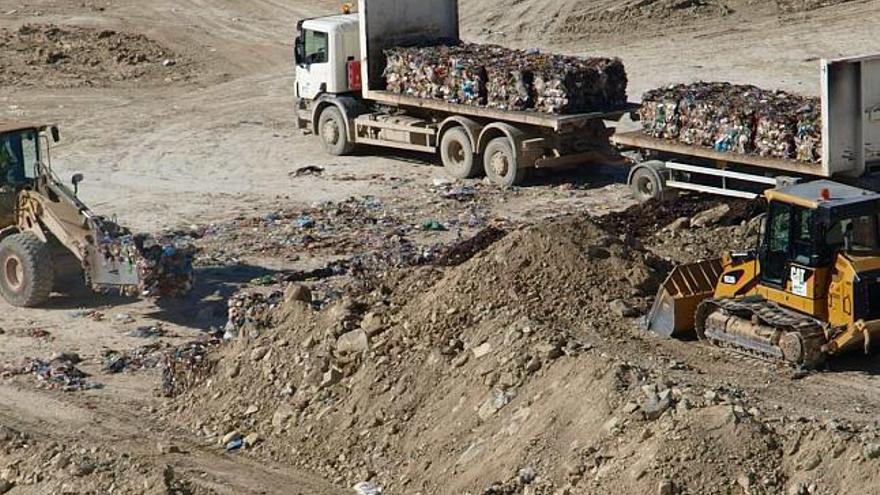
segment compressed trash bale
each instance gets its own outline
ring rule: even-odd
[[[680,133],[680,118],[678,107],[683,95],[683,86],[672,86],[667,88],[651,90],[644,95],[642,105],[639,110],[640,119],[643,124],[643,132],[651,137],[678,140]]]
[[[448,59],[439,49],[431,51],[412,48],[394,48],[386,52],[386,78],[388,90],[397,93],[420,98],[448,98],[451,94],[450,88],[444,86],[447,82],[449,69]]]
[[[452,47],[448,53],[448,64],[450,68],[445,82],[444,89],[448,88],[448,96],[445,92],[441,97],[455,103],[477,106],[485,106],[487,98],[487,71],[483,54],[473,50],[468,46]]]
[[[795,139],[796,159],[803,162],[820,163],[822,158],[822,135],[821,110],[817,102],[813,101],[807,101],[798,112],[798,116],[797,133]]]
[[[487,106],[501,110],[524,111],[533,107],[534,103],[533,91],[534,75],[531,71],[515,69],[508,67],[497,67],[488,69],[487,98]]]
[[[487,67],[487,106],[501,110],[524,111],[534,107],[534,68],[529,59],[528,53],[523,51],[511,50],[500,47],[490,47],[492,63]]]
[[[818,100],[779,91],[769,91],[748,85],[698,82],[692,84],[671,86],[649,91],[644,95],[640,116],[643,121],[643,132],[651,137],[675,140],[688,145],[712,148],[716,151],[758,155],[768,157],[814,163],[821,161],[821,118]]]
[[[618,59],[597,58],[593,59],[583,59],[572,57],[535,55],[535,62],[537,66],[535,73],[536,110],[551,114],[567,114],[606,110],[626,102],[625,89],[627,82],[622,62]]]

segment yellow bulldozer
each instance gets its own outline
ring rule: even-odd
[[[645,322],[649,330],[668,337],[700,340],[756,357],[808,368],[820,366],[827,358],[858,348],[869,350],[873,339],[880,335],[880,194],[827,180],[819,180],[766,191],[764,195],[769,204],[755,251],[725,255],[721,258],[677,267],[665,281]]]
[[[177,273],[164,272],[173,256],[182,257],[169,246],[144,246],[142,240],[114,222],[95,214],[77,197],[79,184],[84,179],[81,174],[74,174],[70,186],[63,183],[52,170],[50,159],[50,146],[59,141],[59,130],[54,126],[0,122],[0,296],[12,306],[33,307],[45,303],[49,298],[57,277],[65,266],[72,267],[84,276],[86,285],[97,292],[115,290],[129,294],[144,294],[145,277],[154,285],[183,281],[183,286],[191,281],[191,267],[188,259],[183,259]],[[148,260],[147,247],[153,257]]]

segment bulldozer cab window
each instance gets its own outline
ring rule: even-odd
[[[0,186],[9,186],[14,187],[22,185],[35,178],[37,173],[37,165],[39,158],[39,139],[37,133],[32,131],[0,136]]]
[[[760,262],[762,279],[769,284],[780,286],[784,284],[787,266],[790,259],[790,253],[792,242],[792,206],[784,203],[771,203],[767,223],[765,248],[762,250]]]
[[[816,266],[820,264],[819,255],[814,233],[814,220],[815,214],[812,209],[798,208],[791,208],[793,229],[792,236],[792,246],[793,254],[792,259],[795,263],[808,266]]]
[[[825,241],[827,252],[831,255],[837,252],[844,251],[856,254],[862,253],[866,254],[880,252],[880,218],[876,215],[867,215],[841,220],[833,224],[826,234]]]

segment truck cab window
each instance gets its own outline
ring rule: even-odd
[[[306,30],[304,34],[305,56],[304,63],[309,64],[320,64],[328,62],[329,42],[329,37],[327,33],[309,30]]]

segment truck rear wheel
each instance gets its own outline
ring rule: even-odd
[[[54,275],[50,248],[32,233],[22,233],[6,237],[0,244],[0,294],[9,304],[19,307],[34,307],[39,306],[48,301],[52,288]]]
[[[475,163],[475,157],[472,143],[466,132],[461,127],[457,127],[445,132],[441,140],[440,151],[442,163],[447,173],[454,178],[461,179],[473,178],[479,174],[480,170]]]
[[[323,110],[320,115],[318,131],[323,143],[325,149],[329,154],[340,156],[349,154],[354,151],[354,145],[349,139],[346,129],[344,117],[338,108],[331,106]]]
[[[484,155],[484,168],[487,176],[491,182],[501,187],[511,187],[520,184],[524,179],[527,172],[523,169],[519,168],[512,144],[507,137],[499,137],[490,141],[487,146]]]
[[[629,181],[630,188],[633,196],[639,203],[645,203],[652,200],[665,201],[674,199],[676,192],[667,188],[664,180],[657,168],[648,164],[637,165],[637,167],[630,176]]]

